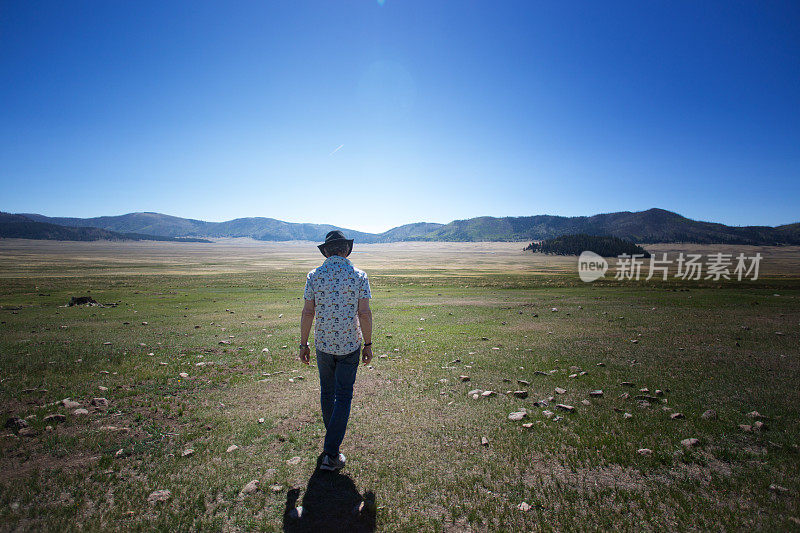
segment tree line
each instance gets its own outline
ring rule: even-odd
[[[525,251],[558,255],[579,255],[584,251],[591,251],[603,257],[614,257],[624,254],[640,254],[647,258],[651,256],[645,249],[631,241],[611,236],[600,236],[584,234],[573,234],[556,237],[538,242],[533,242],[524,248]]]

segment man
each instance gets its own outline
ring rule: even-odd
[[[315,342],[317,361],[320,378],[320,394],[322,414],[326,432],[324,443],[324,456],[320,465],[320,469],[334,471],[344,467],[346,457],[338,451],[347,427],[360,351],[363,364],[369,364],[372,359],[372,316],[369,304],[371,293],[366,273],[354,267],[347,258],[352,250],[353,240],[345,238],[341,231],[331,231],[327,235],[324,243],[317,246],[326,258],[321,266],[308,273],[304,293],[304,305],[301,317],[301,337],[299,359],[309,365],[310,355],[308,340],[312,324],[316,315]]]

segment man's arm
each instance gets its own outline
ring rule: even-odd
[[[371,346],[364,346],[362,353],[362,360],[364,364],[369,364],[373,357],[371,344],[372,342],[372,331],[373,327],[372,318],[372,314],[369,303],[369,298],[362,298],[358,300],[358,316],[365,345],[369,344]]]
[[[310,356],[310,349],[308,346],[308,341],[315,314],[315,300],[305,300],[304,306],[301,313],[301,346],[299,356],[300,360],[305,364],[309,364]]]

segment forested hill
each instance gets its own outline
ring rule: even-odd
[[[453,221],[447,224],[420,222],[400,226],[379,234],[360,232],[327,224],[293,223],[262,217],[241,218],[223,222],[210,222],[149,212],[91,218],[52,218],[36,214],[22,214],[33,221],[72,227],[92,227],[110,231],[169,237],[213,238],[228,237],[246,237],[269,241],[306,240],[321,242],[330,230],[339,229],[359,243],[371,243],[422,240],[431,241],[534,241],[572,234],[603,235],[612,236],[639,243],[678,242],[763,245],[786,244],[800,244],[800,223],[777,226],[729,226],[717,223],[692,220],[671,211],[655,208],[638,212],[619,212],[586,216],[568,217],[549,215],[517,217],[481,217]]]
[[[116,232],[94,227],[69,227],[50,223],[34,221],[24,216],[0,212],[0,238],[15,238],[49,240],[80,241],[112,240],[117,241],[139,241],[144,240],[190,242],[211,242],[205,239],[195,238],[180,238]]]

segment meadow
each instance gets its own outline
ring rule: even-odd
[[[0,437],[0,529],[6,531],[307,531],[598,531],[725,530],[800,531],[800,253],[797,247],[763,248],[762,277],[755,281],[579,281],[573,258],[525,255],[522,243],[411,243],[357,247],[351,259],[371,276],[375,360],[359,368],[351,419],[342,449],[349,461],[340,475],[316,471],[324,430],[319,412],[317,371],[296,359],[304,274],[323,260],[312,243],[66,243],[0,240],[0,396],[3,406]],[[72,296],[90,296],[103,306],[66,306]],[[654,244],[649,250],[722,249]]]

